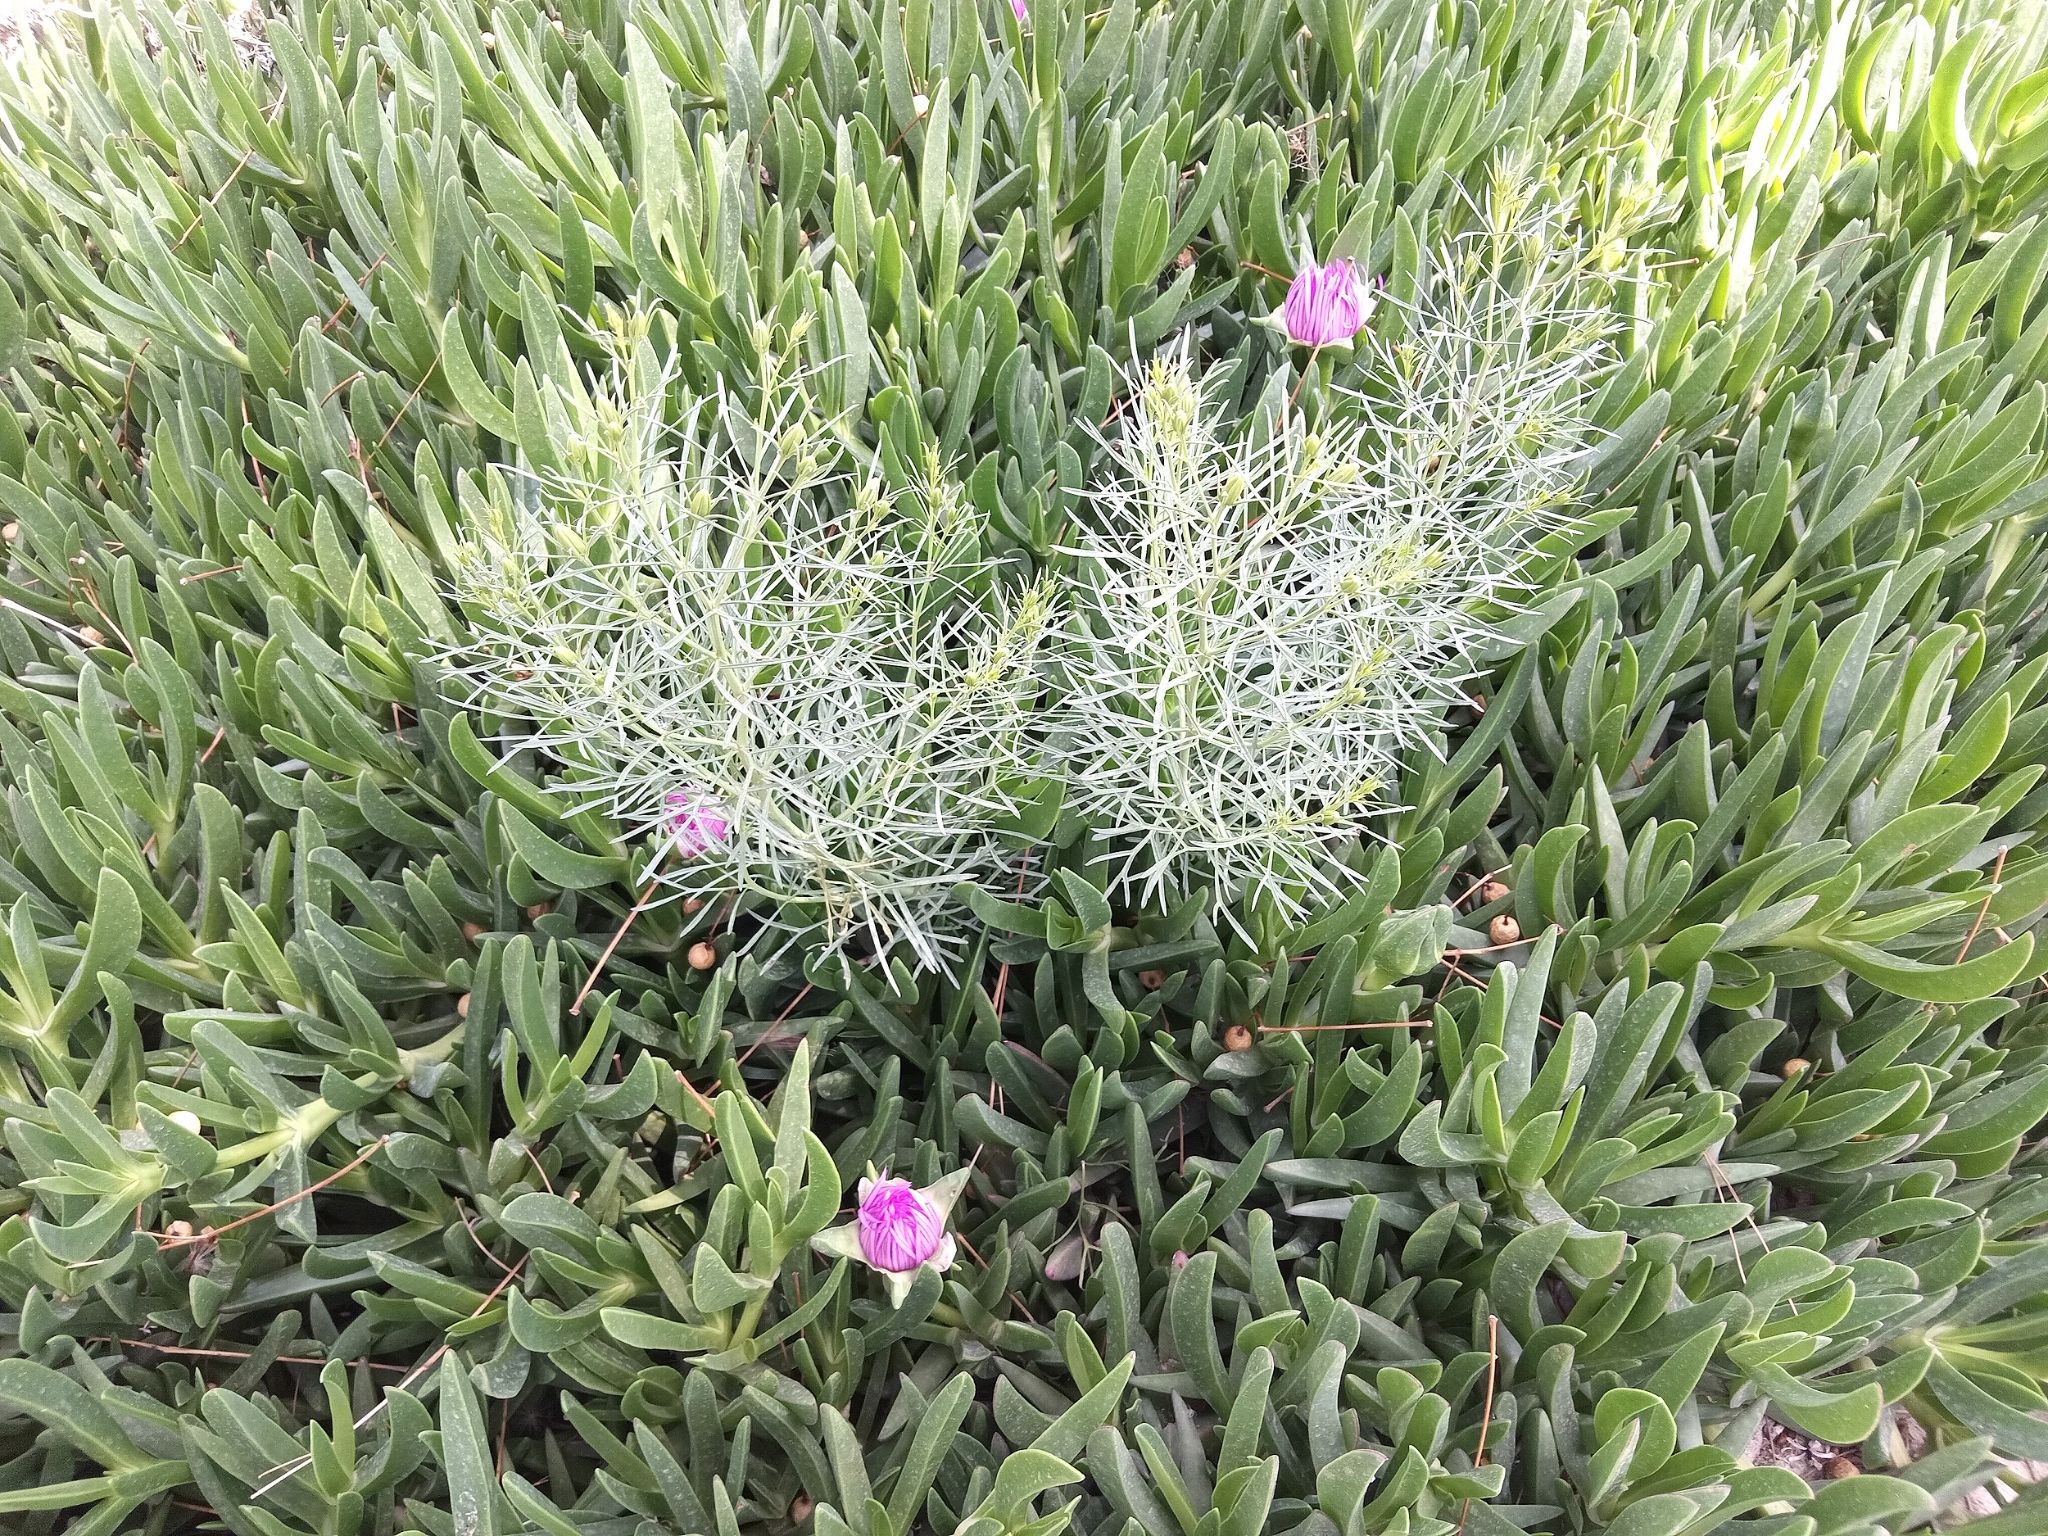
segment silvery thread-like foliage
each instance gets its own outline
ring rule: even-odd
[[[664,430],[660,406],[668,384],[640,346],[627,355],[579,428],[577,477],[510,477],[455,565],[456,582],[477,638],[458,660],[491,710],[526,724],[514,735],[558,766],[560,792],[656,839],[664,836],[664,799],[675,792],[716,807],[731,823],[723,845],[664,862],[660,877],[679,893],[745,892],[769,923],[808,930],[828,947],[906,945],[923,965],[944,965],[954,913],[948,895],[959,881],[990,881],[1017,857],[999,835],[1031,758],[1026,730],[1050,608],[1043,588],[1006,589],[983,560],[983,521],[957,485],[932,469],[913,495],[833,478],[827,431],[799,374],[771,375],[751,410],[719,398]]]
[[[1482,230],[1445,248],[1419,297],[1400,304],[1398,337],[1360,336],[1360,379],[1310,429],[1294,409],[1270,432],[1232,430],[1181,358],[1159,357],[1133,385],[1133,406],[1072,540],[1073,608],[1060,650],[1049,770],[1065,782],[1067,808],[1098,837],[1111,888],[1135,905],[1210,887],[1222,911],[1244,898],[1294,912],[1350,879],[1331,853],[1386,802],[1400,754],[1429,738],[1447,702],[1462,701],[1469,650],[1489,633],[1485,617],[1513,610],[1531,540],[1564,520],[1590,430],[1585,415],[1605,356],[1598,322],[1577,301],[1581,264],[1552,217],[1526,206],[1505,183],[1484,211]]]

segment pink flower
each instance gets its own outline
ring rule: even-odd
[[[686,859],[694,858],[726,842],[731,828],[729,817],[716,802],[693,791],[675,791],[666,796],[666,822],[679,854]]]
[[[865,1264],[880,1275],[894,1305],[901,1306],[923,1269],[945,1272],[953,1263],[957,1244],[946,1228],[952,1211],[968,1181],[970,1169],[961,1168],[920,1189],[871,1168],[859,1184],[855,1219],[815,1234],[810,1243],[820,1253]]]
[[[1311,264],[1301,269],[1291,284],[1282,308],[1283,325],[1289,338],[1296,344],[1317,348],[1349,341],[1364,325],[1371,307],[1367,292],[1356,275],[1352,261],[1348,257],[1321,265]]]
[[[858,1234],[861,1250],[868,1263],[877,1269],[895,1272],[914,1270],[936,1255],[945,1237],[943,1219],[933,1205],[904,1179],[886,1177],[862,1180],[859,1187]]]
[[[1021,23],[1027,19],[1027,9],[1026,0],[1011,0],[1012,9],[1017,20]]]

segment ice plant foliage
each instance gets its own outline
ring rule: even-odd
[[[739,890],[762,922],[811,933],[824,946],[907,947],[923,965],[943,965],[957,882],[998,878],[1015,854],[999,837],[1026,754],[1026,711],[1039,689],[1035,658],[1049,612],[1041,589],[991,581],[980,514],[935,466],[907,493],[833,475],[829,434],[802,375],[772,372],[749,407],[720,396],[667,423],[667,377],[630,341],[582,428],[574,472],[501,475],[456,563],[455,581],[477,636],[456,658],[481,697],[515,725],[512,739],[560,765],[560,793],[675,846],[660,878],[687,895]]]
[[[9,4],[0,32],[0,1532],[24,1536],[673,1536],[2021,1536],[2048,1531],[2048,1152],[2048,792],[2048,99],[2043,0],[1493,0],[1475,5],[1039,5],[1005,49],[995,4]],[[1233,937],[1100,888],[1151,827],[1130,783],[1166,771],[1218,806],[1285,766],[1244,747],[1304,616],[1355,471],[1358,515],[1427,529],[1426,558],[1515,574],[1516,537],[1449,543],[1539,499],[1589,413],[1607,429],[1585,470],[1586,519],[1541,537],[1514,634],[1488,644],[1439,764],[1410,747],[1386,847],[1336,846],[1388,894]],[[803,947],[698,970],[683,942],[746,943],[772,884],[903,889],[958,848],[907,859],[864,818],[989,792],[886,734],[912,681],[954,687],[982,623],[1041,570],[1127,592],[1138,577],[1054,552],[1123,526],[1193,527],[1206,495],[1246,510],[1207,567],[1166,537],[1130,540],[1171,610],[1063,600],[1061,667],[1026,661],[1028,757],[1086,741],[1062,679],[1110,678],[1130,725],[1119,848],[1076,818],[997,877],[1007,897],[956,985]],[[1525,299],[1543,253],[1475,230],[1488,165],[1530,146],[1611,284],[1625,348],[1594,409],[1542,374],[1585,361],[1572,299]],[[877,460],[911,539],[970,522],[923,466],[943,441],[1003,563],[923,583],[954,643],[905,671],[904,566],[850,510]],[[1350,348],[1292,344],[1280,304],[1307,230],[1389,282]],[[617,302],[648,305],[662,365],[594,403],[585,393]],[[1187,338],[1191,366],[1136,418],[1110,370]],[[722,897],[698,916],[650,910],[627,849]],[[1096,430],[1195,464],[1117,468],[1126,500],[1096,495]],[[498,628],[464,664],[504,700],[455,689],[420,637],[458,644],[479,610]],[[808,349],[820,413],[762,370],[768,343]],[[464,540],[489,601],[458,611],[437,587]],[[930,1182],[975,1150],[975,1204],[942,1209]],[[841,767],[838,704],[889,748]],[[889,1193],[863,1246],[855,1184],[867,1164]],[[880,671],[817,678],[879,639]]]
[[[1589,432],[1584,418],[1602,349],[1599,331],[1573,308],[1579,267],[1553,220],[1522,208],[1504,190],[1485,233],[1441,252],[1442,283],[1401,308],[1401,339],[1364,350],[1362,377],[1312,431],[1291,411],[1265,436],[1229,422],[1181,358],[1159,357],[1134,385],[1134,406],[1069,548],[1077,572],[1060,664],[1053,772],[1065,785],[1067,808],[1099,835],[1101,865],[1122,901],[1156,901],[1210,886],[1225,906],[1244,896],[1274,900],[1283,911],[1347,878],[1330,856],[1385,800],[1399,755],[1429,736],[1488,627],[1482,610],[1512,601],[1533,538],[1561,521]]]
[[[921,1189],[906,1180],[870,1170],[859,1184],[855,1220],[819,1233],[811,1242],[819,1252],[859,1262],[879,1273],[893,1301],[899,1306],[922,1268],[943,1272],[952,1265],[957,1244],[946,1226],[972,1170],[962,1168]]]
[[[1371,294],[1356,273],[1352,260],[1345,258],[1303,267],[1290,285],[1282,306],[1282,321],[1290,341],[1317,349],[1350,342],[1363,327],[1373,308]]]

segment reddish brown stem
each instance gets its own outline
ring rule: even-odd
[[[219,1227],[209,1227],[190,1235],[167,1236],[159,1234],[159,1249],[185,1246],[217,1240],[222,1234],[283,1209],[333,1184],[366,1162],[388,1141],[389,1136],[381,1136],[339,1169],[281,1201],[272,1204]]]

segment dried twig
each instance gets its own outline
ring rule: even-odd
[[[339,1169],[282,1200],[218,1227],[207,1227],[193,1234],[155,1234],[159,1239],[159,1250],[215,1241],[225,1233],[283,1209],[333,1184],[363,1164],[389,1141],[387,1135],[379,1137]]]
[[[1488,1318],[1489,1350],[1486,1388],[1478,1444],[1473,1465],[1475,1472],[1484,1465],[1488,1434],[1495,1393],[1498,1358],[1498,1317],[1490,1314]],[[1458,1531],[1463,1532],[1469,1514],[1470,1500],[1468,1495],[1461,1507]]]

